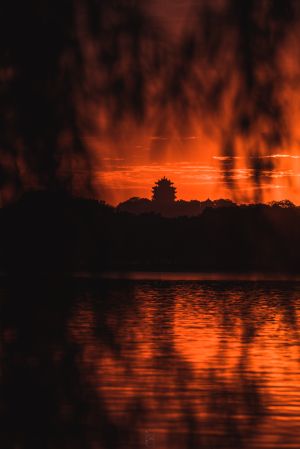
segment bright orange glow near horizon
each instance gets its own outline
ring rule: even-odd
[[[151,198],[151,188],[158,179],[165,176],[173,181],[177,191],[177,200],[200,200],[226,198],[239,202],[252,202],[257,200],[266,202],[288,199],[300,205],[300,144],[297,138],[294,145],[256,156],[251,157],[241,149],[232,156],[224,156],[218,148],[217,143],[204,136],[191,135],[175,139],[163,136],[152,136],[138,142],[131,142],[127,148],[120,145],[121,151],[114,147],[106,152],[102,148],[100,152],[103,156],[99,170],[95,170],[94,178],[97,191],[99,185],[99,196],[114,205],[133,197]],[[254,170],[252,164],[252,159],[260,160],[267,165],[261,172],[260,182],[256,184],[254,180]],[[162,152],[157,155],[153,149],[159,143]]]
[[[177,199],[190,200],[198,200],[227,198],[240,202],[251,202],[255,196],[255,191],[259,190],[262,201],[268,202],[275,200],[289,199],[296,204],[300,203],[299,192],[300,170],[298,173],[300,155],[277,154],[273,156],[279,159],[276,169],[266,171],[264,182],[257,186],[253,185],[251,179],[253,169],[246,166],[239,161],[232,171],[232,178],[235,182],[235,186],[231,189],[227,186],[222,167],[218,164],[221,156],[213,156],[209,164],[191,161],[180,161],[157,163],[128,163],[124,160],[113,159],[107,162],[105,169],[98,173],[102,189],[105,188],[104,198],[108,203],[117,204],[132,197],[151,198],[151,188],[158,179],[165,176],[173,181],[177,189]]]

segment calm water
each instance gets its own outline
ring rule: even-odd
[[[153,281],[97,281],[87,280],[63,282],[45,280],[35,284],[28,281],[10,282],[6,280],[1,287],[1,397],[0,406],[2,430],[1,448],[6,449],[115,449],[147,448],[168,449],[300,448],[300,393],[299,347],[300,282]]]

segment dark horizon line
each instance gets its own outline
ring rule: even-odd
[[[150,198],[146,197],[133,196],[119,202],[115,205],[104,199],[97,196],[89,195],[84,195],[74,194],[71,192],[59,190],[34,189],[24,191],[18,196],[4,205],[1,202],[1,193],[0,196],[0,209],[10,205],[11,204],[15,204],[27,197],[33,195],[47,195],[70,198],[76,200],[76,199],[80,200],[95,201],[116,209],[121,205],[135,199],[136,201],[143,200],[154,204],[159,202]],[[233,206],[257,206],[261,205],[266,206],[270,206],[284,204],[289,204],[290,207],[300,207],[300,206],[287,198],[284,198],[280,200],[274,200],[266,202],[237,202],[229,198],[220,198],[212,199],[208,197],[206,200],[194,199],[176,199],[173,201],[165,204],[169,206],[178,203],[190,203],[192,202],[205,203],[209,202],[214,203],[221,201],[226,201],[232,203]]]

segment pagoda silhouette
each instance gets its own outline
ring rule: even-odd
[[[173,182],[169,179],[165,177],[163,177],[157,181],[152,189],[152,201],[160,205],[170,205],[174,203],[176,199],[176,189],[174,186]]]

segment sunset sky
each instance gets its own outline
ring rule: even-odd
[[[87,2],[79,0],[60,7],[59,16],[54,6],[43,7],[39,10],[22,7],[17,16],[12,5],[8,4],[0,24],[6,49],[0,62],[0,78],[3,88],[0,92],[3,121],[0,145],[1,196],[3,204],[26,190],[34,188],[71,190],[76,195],[91,195],[114,204],[133,196],[150,197],[153,183],[162,176],[170,178],[176,185],[179,199],[230,198],[238,202],[265,201],[289,199],[300,205],[300,128],[300,3],[294,0],[275,1],[265,0],[153,0],[149,1],[123,0]],[[22,38],[16,40],[9,23],[13,23]]]
[[[271,11],[269,2],[252,2],[252,7],[238,8],[238,3],[231,0],[219,0],[195,2],[191,0],[163,1],[153,0],[147,4],[146,12],[163,30],[162,49],[166,46],[169,59],[162,66],[161,78],[147,80],[146,105],[148,110],[144,118],[138,125],[129,119],[122,119],[120,135],[116,134],[113,138],[95,139],[92,146],[97,156],[93,167],[95,183],[100,195],[114,205],[132,196],[151,197],[151,188],[156,180],[163,176],[170,178],[176,186],[178,199],[199,199],[227,197],[239,202],[280,200],[287,198],[300,205],[300,131],[298,126],[300,115],[299,87],[300,83],[298,32],[298,20],[289,16],[289,11]],[[243,29],[243,20],[249,24],[248,36]],[[147,54],[144,54],[145,76],[147,78]],[[236,6],[234,12],[230,11],[231,5]]]

